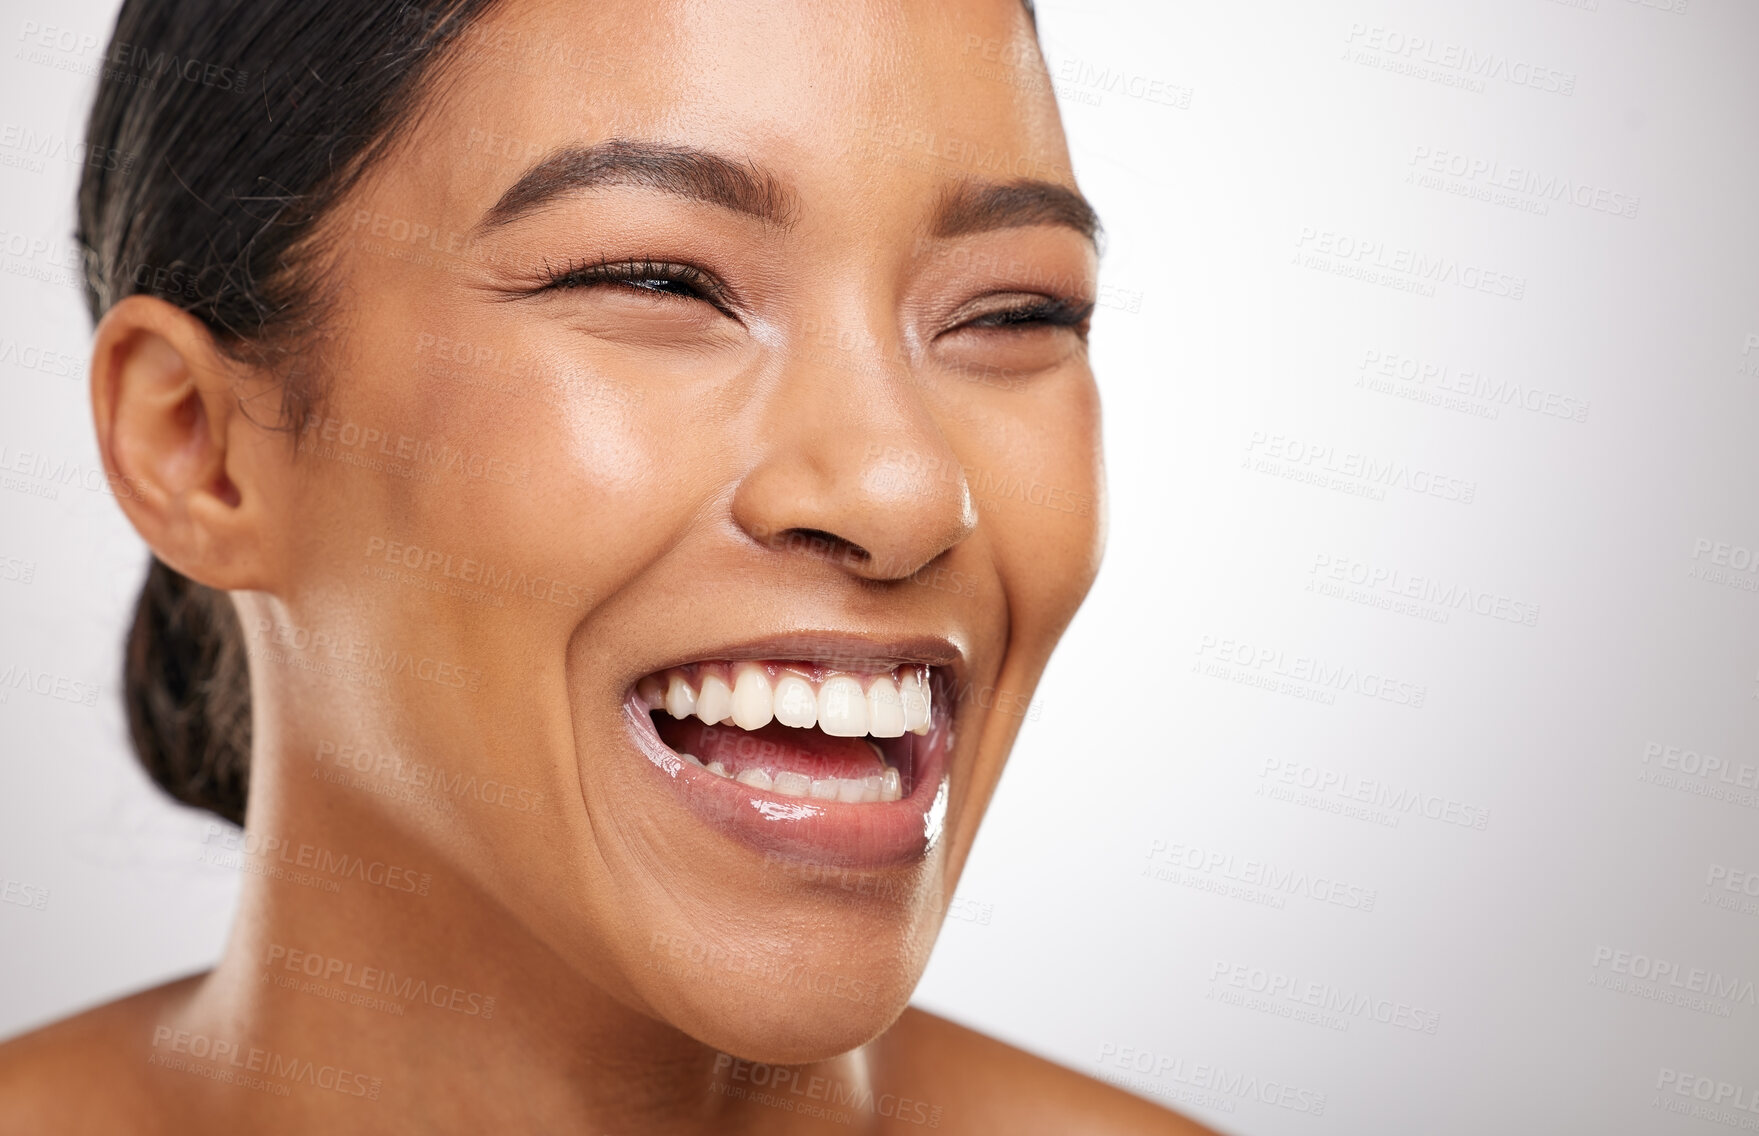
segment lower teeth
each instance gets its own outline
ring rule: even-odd
[[[860,778],[829,778],[813,779],[799,772],[785,772],[773,775],[762,768],[745,769],[735,776],[720,760],[712,761],[704,765],[696,756],[686,753],[680,755],[685,761],[720,777],[733,780],[752,788],[785,796],[851,803],[875,803],[896,801],[902,798],[901,775],[897,769],[888,767],[883,772]]]

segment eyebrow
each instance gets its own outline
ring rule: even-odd
[[[569,194],[606,186],[641,186],[733,211],[778,227],[791,227],[798,213],[798,198],[780,179],[753,163],[743,162],[696,147],[613,138],[590,146],[564,146],[541,159],[508,188],[475,226],[478,231],[504,226],[538,211]],[[933,235],[944,238],[1004,228],[1051,224],[1069,227],[1096,243],[1101,229],[1095,210],[1079,193],[1049,181],[1024,179],[1006,183],[962,181],[941,194],[930,229]]]
[[[614,139],[587,146],[568,146],[553,152],[527,170],[477,223],[478,231],[506,225],[541,209],[567,194],[605,186],[641,186],[727,209],[783,228],[791,225],[797,212],[797,198],[776,178],[756,166],[693,147],[651,142]]]
[[[1056,183],[1031,178],[1006,183],[960,182],[943,194],[930,232],[944,238],[997,229],[1047,224],[1067,226],[1097,244],[1101,228],[1095,209],[1079,193]]]

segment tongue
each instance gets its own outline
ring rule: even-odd
[[[793,728],[774,722],[751,732],[729,724],[708,725],[695,718],[680,720],[656,714],[656,727],[662,739],[675,751],[694,755],[705,764],[720,760],[732,776],[756,767],[772,774],[794,771],[815,779],[832,777],[856,779],[884,772],[886,766],[866,738],[834,737],[814,728]]]

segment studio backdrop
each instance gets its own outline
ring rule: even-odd
[[[1741,0],[1281,0],[1222,4],[1047,0],[1038,7],[1043,42],[1081,185],[1107,230],[1092,354],[1104,401],[1110,543],[1101,575],[1036,695],[916,1002],[1237,1134],[1706,1133],[1759,1127],[1759,290],[1759,7]],[[86,391],[90,335],[71,230],[84,120],[116,10],[107,0],[7,0],[0,80],[0,1036],[208,965],[217,956],[240,882],[228,827],[155,792],[130,755],[119,697],[121,641],[147,558],[101,474]],[[970,74],[998,84],[1043,84],[1033,65],[975,37],[961,52]],[[900,159],[992,164],[979,139],[891,138]],[[984,490],[1067,509],[1067,487],[1025,481]]]

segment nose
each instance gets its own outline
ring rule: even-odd
[[[860,578],[881,581],[907,578],[970,536],[978,518],[962,465],[934,417],[900,350],[884,348],[877,337],[865,337],[868,347],[809,351],[795,339],[790,357],[764,409],[761,454],[735,491],[732,507],[736,524],[766,547],[825,556]]]

